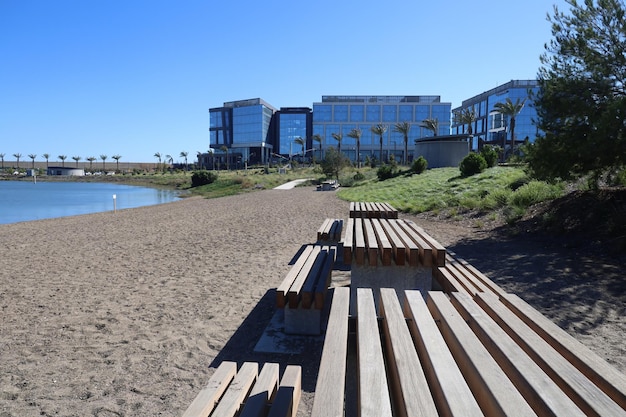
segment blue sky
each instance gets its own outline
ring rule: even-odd
[[[276,107],[310,106],[324,95],[438,95],[456,108],[462,101],[512,79],[535,79],[545,43],[552,38],[546,17],[554,4],[567,11],[565,0],[528,0],[524,1],[476,0],[469,2],[398,0],[381,1],[323,0],[304,2],[289,0],[248,1],[174,0],[0,0],[0,151],[9,161],[16,152],[29,161],[28,154],[50,154],[53,162],[58,155],[77,156],[123,155],[120,162],[155,162],[155,152],[172,155],[177,162],[183,150],[191,156],[208,149],[208,109],[229,101],[259,97]]]

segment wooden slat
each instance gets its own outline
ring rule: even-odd
[[[390,219],[397,219],[398,217],[398,211],[393,206],[388,203],[384,202],[386,203],[382,203],[386,208],[387,214],[387,218]]]
[[[433,261],[434,265],[439,266],[445,265],[446,253],[446,248],[433,238],[414,222],[407,220],[406,223],[414,229],[428,244],[432,248],[433,254]]]
[[[336,254],[336,249],[332,247],[328,251],[328,255],[326,258],[325,263],[320,274],[315,291],[314,300],[315,308],[319,310],[323,309],[328,288],[330,285],[332,277],[332,272],[334,265]]]
[[[276,305],[279,309],[285,307],[287,300],[287,295],[295,279],[310,255],[313,250],[314,245],[307,245],[302,252],[282,282],[279,286],[276,291]]]
[[[349,218],[347,222],[346,231],[343,241],[343,260],[344,264],[350,265],[352,262],[352,258],[354,243],[354,218]]]
[[[437,274],[438,274],[436,278],[444,290],[444,291],[448,293],[457,292],[462,292],[470,296],[474,294],[468,291],[466,287],[450,269],[448,264],[444,267],[437,267]]]
[[[406,250],[405,256],[410,266],[419,266],[420,262],[420,249],[416,242],[413,241],[399,224],[397,220],[389,220],[388,223],[398,236],[404,243]]]
[[[215,371],[204,388],[199,393],[184,413],[182,417],[205,417],[209,415],[237,373],[237,365],[235,362],[223,361]]]
[[[435,404],[428,387],[424,372],[422,368],[396,294],[395,289],[383,288],[380,291],[380,315],[384,318],[383,325],[386,347],[387,362],[394,401],[394,410],[399,415],[431,417],[437,415]]]
[[[479,417],[484,415],[465,381],[433,319],[429,312],[421,292],[412,290],[405,292],[404,314],[409,320],[409,328],[414,339],[418,354],[422,361],[428,381],[439,411],[440,415],[466,417],[474,416]]]
[[[373,219],[372,224],[374,231],[377,240],[380,253],[381,261],[384,266],[390,266],[392,262],[392,245],[387,236],[382,226],[380,219]]]
[[[405,233],[417,246],[419,249],[419,262],[421,266],[427,267],[431,267],[433,264],[433,251],[429,244],[412,228],[408,222],[403,219],[395,221],[396,223]]]
[[[239,417],[264,417],[267,411],[268,405],[273,399],[278,389],[280,367],[278,363],[265,363],[259,375],[257,380],[249,394],[242,411]]]
[[[360,218],[356,218],[355,221],[354,240],[355,244],[354,251],[354,257],[357,265],[363,265],[365,262],[365,258],[366,248],[364,232],[363,227],[363,222],[364,220]]]
[[[328,239],[328,235],[329,225],[332,221],[332,219],[328,218],[326,218],[320,227],[317,232],[317,240],[319,241]]]
[[[233,417],[238,413],[257,378],[258,374],[258,364],[253,362],[245,362],[242,366],[224,395],[211,415],[213,417]]]
[[[585,415],[578,407],[557,385],[520,347],[516,342],[509,337],[503,329],[498,326],[469,296],[459,293],[452,293],[453,303],[468,323],[470,327],[488,349],[490,353],[513,382],[534,410],[541,415],[572,416],[580,416]]]
[[[350,202],[349,205],[349,218],[354,218],[356,215],[356,202]]]
[[[340,241],[343,224],[343,220],[341,219],[334,219],[330,232],[329,237],[330,240],[336,241]]]
[[[479,282],[481,286],[487,288],[491,291],[502,296],[506,294],[505,290],[490,279],[485,275],[464,259],[458,257],[455,253],[448,250],[447,253],[447,259],[454,263],[460,264],[469,274],[473,279],[475,281]]]
[[[329,252],[329,246],[324,246],[320,251],[309,273],[306,278],[299,295],[302,308],[309,309],[313,304],[315,297],[315,290],[320,279],[326,280],[326,278],[321,278],[321,274],[323,269],[326,264],[326,260]],[[298,307],[298,297],[296,296],[293,304]],[[291,306],[291,298],[290,300],[290,308]]]
[[[358,405],[361,417],[375,417],[392,416],[391,405],[383,355],[373,293],[371,289],[357,288],[357,328],[358,382]]]
[[[321,246],[315,246],[302,268],[294,280],[287,294],[288,302],[290,308],[297,308],[299,303],[303,287],[308,277],[312,274],[314,275],[320,271],[315,268],[321,268],[322,263],[318,260],[321,249]]]
[[[336,417],[343,416],[344,408],[348,331],[349,306],[350,302],[350,289],[346,287],[334,288],[333,296],[319,368],[311,417]]]
[[[379,250],[378,243],[373,227],[372,223],[373,219],[368,219],[363,221],[365,232],[365,238],[366,246],[367,250],[368,262],[370,266],[377,266]]]
[[[487,350],[468,326],[465,321],[452,305],[446,295],[442,292],[430,291],[428,295],[427,305],[432,316],[439,324],[440,331],[445,340],[448,347],[481,408],[486,416],[536,416],[535,413]]]
[[[302,372],[301,366],[297,365],[289,365],[286,368],[282,378],[274,401],[269,412],[268,417],[296,417],[297,411],[301,396],[302,388],[301,386]]]
[[[404,242],[398,235],[387,219],[380,220],[380,224],[390,243],[392,252],[392,257],[396,265],[404,265],[407,259],[407,249]]]
[[[626,409],[626,375],[622,373],[554,323],[515,294],[505,294],[500,300],[547,342],[584,374],[593,381],[608,395],[622,407]]]
[[[539,366],[587,415],[595,415],[602,416],[617,415],[625,411],[586,377],[510,310],[492,293],[481,293],[476,296],[475,300],[504,330]]]

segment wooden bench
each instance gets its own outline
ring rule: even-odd
[[[317,186],[317,190],[326,191],[330,191],[339,188],[339,183],[335,180],[328,180],[321,183],[321,184]]]
[[[236,362],[223,361],[215,371],[207,384],[196,397],[184,413],[182,417],[206,417],[210,416],[229,417],[276,417],[280,416],[289,417],[296,417],[301,394],[301,367],[296,365],[287,366],[279,382],[279,363],[265,363],[259,375],[259,364],[252,362],[245,362],[238,371]]]
[[[446,256],[446,265],[437,267],[434,276],[442,289],[447,293],[458,292],[462,292],[472,296],[480,292],[491,292],[499,296],[505,295],[506,291],[469,263],[449,250]]]
[[[276,291],[276,308],[285,308],[285,332],[291,334],[321,334],[321,311],[324,307],[325,299],[330,282],[336,255],[336,250],[333,246],[305,245],[303,249],[292,267]]]
[[[507,295],[504,303],[492,292],[479,293],[475,297],[462,293],[429,292],[426,302],[419,291],[406,291],[402,308],[396,290],[381,288],[379,315],[375,311],[372,289],[357,289],[356,338],[348,338],[349,298],[347,288],[336,288],[334,294],[316,387],[312,417],[343,415],[344,409],[358,409],[358,416],[413,415],[424,416],[580,416],[584,415],[620,416],[625,414],[624,399],[626,377],[571,338],[562,336],[563,331],[552,328],[548,320],[515,296]],[[537,327],[556,334],[557,348],[545,340],[535,328],[526,324],[519,314]],[[349,397],[345,380],[358,380],[358,398]],[[347,347],[352,339],[357,349]],[[356,350],[356,359],[350,358],[350,352]],[[349,365],[355,359],[356,366]]]
[[[335,219],[327,218],[320,227],[317,232],[317,242],[339,242],[341,239],[342,230],[343,226],[343,219]]]
[[[349,211],[349,218],[373,218],[398,219],[398,211],[394,207],[387,203],[383,202],[350,202]]]
[[[342,242],[344,263],[350,264],[376,266],[380,265],[387,266],[394,264],[399,265],[419,266],[428,267],[445,265],[446,257],[446,249],[411,220],[397,219],[357,218],[349,218],[346,224],[346,232]]]

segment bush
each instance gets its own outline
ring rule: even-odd
[[[377,176],[380,182],[391,178],[394,176],[393,167],[390,165],[385,164],[380,166],[377,171]]]
[[[206,170],[202,170],[198,171],[195,171],[192,175],[191,179],[192,187],[196,187],[213,183],[217,180],[217,174]]]
[[[428,164],[426,159],[422,156],[419,156],[419,158],[415,159],[412,164],[411,169],[414,173],[419,174],[423,173],[427,168]]]
[[[489,168],[494,167],[497,163],[499,151],[499,147],[495,147],[491,145],[484,145],[480,151],[480,155],[484,158]]]
[[[479,154],[475,153],[469,153],[461,162],[459,168],[463,177],[468,177],[479,173],[483,171],[487,168],[487,163],[483,157]]]
[[[551,184],[541,181],[534,180],[517,189],[511,196],[510,203],[514,206],[525,208],[544,201],[555,199],[563,195],[563,185],[559,183],[555,184]]]
[[[360,171],[357,171],[353,177],[354,180],[357,181],[362,181],[366,178],[365,177]]]

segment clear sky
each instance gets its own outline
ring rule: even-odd
[[[325,95],[437,95],[457,108],[462,101],[513,79],[536,79],[540,56],[552,35],[546,17],[554,4],[566,12],[569,8],[564,0],[483,0],[446,2],[409,0],[224,1],[211,0],[0,0],[0,151],[8,162],[14,153],[22,153],[22,160],[29,161],[28,154],[51,155],[51,163],[60,155],[83,157],[122,155],[120,162],[155,162],[155,152],[172,155],[177,162],[182,151],[188,152],[191,161],[198,151],[208,150],[209,108],[222,106],[223,102],[260,97],[275,107],[311,106]]]

